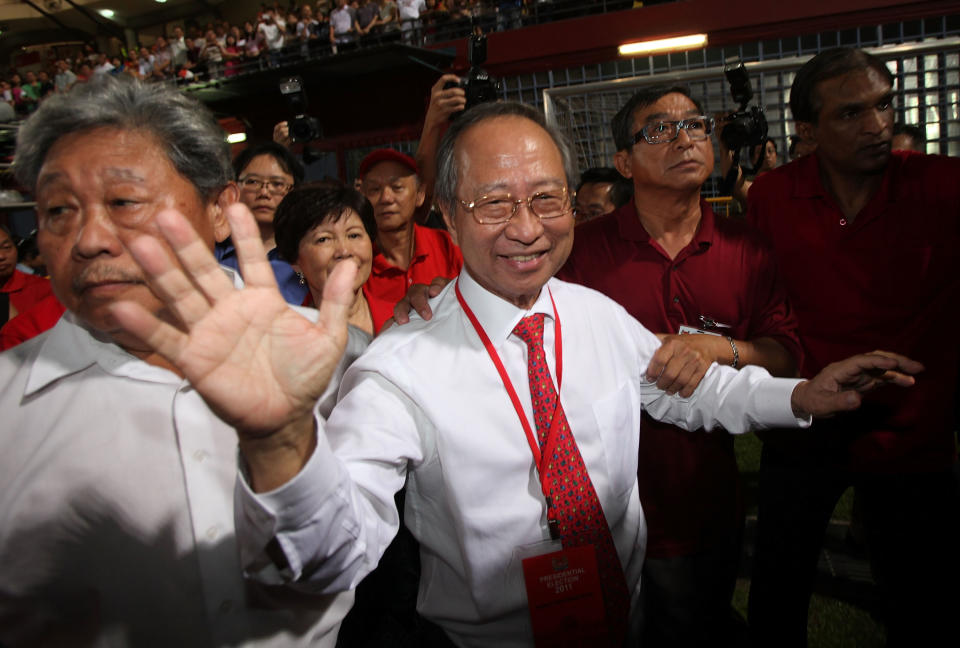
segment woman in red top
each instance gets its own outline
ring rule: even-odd
[[[18,258],[16,246],[9,230],[4,226],[0,225],[0,326],[6,323],[9,319],[26,310],[45,297],[52,294],[50,283],[47,279],[17,271],[16,266]]]
[[[319,182],[296,186],[287,194],[277,208],[274,217],[274,226],[277,248],[281,258],[289,262],[311,291],[302,305],[319,307],[326,279],[336,263],[351,257],[360,266],[354,288],[355,295],[348,323],[372,336],[376,333],[372,309],[385,306],[371,303],[362,289],[371,272],[374,240],[377,232],[372,206],[366,198],[356,190],[336,182]]]

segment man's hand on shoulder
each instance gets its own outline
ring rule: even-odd
[[[408,323],[410,311],[414,311],[428,322],[432,317],[432,310],[429,304],[429,299],[436,297],[451,280],[444,277],[437,277],[429,284],[412,284],[403,299],[395,305],[392,321],[401,325]]]

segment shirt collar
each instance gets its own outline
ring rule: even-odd
[[[613,213],[612,217],[616,219],[620,236],[625,239],[641,243],[650,243],[650,236],[641,223],[637,214],[632,200]],[[687,249],[695,251],[702,247],[711,245],[714,239],[715,227],[715,215],[709,203],[701,197],[700,201],[701,219],[697,231]]]
[[[67,311],[47,335],[39,347],[26,384],[24,395],[29,395],[60,379],[83,370],[95,364],[108,374],[143,381],[175,385],[184,383],[184,380],[169,370],[149,364],[125,351],[105,335],[86,326],[72,312]],[[238,289],[244,287],[239,274],[232,269],[220,266]]]
[[[24,395],[29,395],[60,379],[83,370],[95,364],[105,372],[116,376],[151,382],[179,385],[183,380],[169,370],[151,365],[128,353],[101,333],[92,330],[83,325],[75,315],[68,310],[43,341],[34,360],[26,385]]]
[[[4,285],[0,287],[0,292],[4,292],[9,293],[21,290],[25,287],[27,274],[15,269]]]
[[[413,228],[414,246],[409,268],[425,259],[429,254],[429,250],[424,243],[424,236],[420,233],[424,228],[414,223]],[[373,272],[377,274],[392,270],[400,272],[399,268],[387,262],[382,252],[375,242],[374,247]]]
[[[827,195],[821,181],[819,170],[819,161],[816,153],[811,153],[791,163],[798,165],[794,183],[793,192],[794,197],[801,198],[812,198]]]
[[[833,199],[824,188],[820,174],[818,155],[814,152],[791,163],[799,165],[794,177],[793,197],[810,198],[820,197],[834,203]],[[876,193],[864,208],[865,211],[871,204],[879,204],[894,201],[896,197],[895,185],[897,174],[894,168],[898,168],[904,156],[899,152],[893,152],[885,168],[882,182]]]
[[[465,266],[458,278],[461,294],[494,345],[499,345],[510,337],[514,328],[522,318],[540,312],[552,321],[554,315],[548,284],[542,288],[537,300],[529,310],[523,310],[485,289],[471,277],[469,272]]]

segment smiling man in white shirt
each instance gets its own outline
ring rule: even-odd
[[[619,645],[638,591],[645,533],[636,480],[639,416],[644,407],[656,417],[690,427],[722,427],[734,433],[771,425],[802,426],[807,417],[858,406],[859,392],[890,380],[909,386],[913,379],[891,370],[917,371],[920,367],[904,358],[872,353],[837,364],[810,382],[773,379],[760,368],[711,367],[696,392],[688,385],[673,397],[654,385],[663,365],[655,355],[660,342],[620,307],[596,292],[550,278],[569,255],[573,228],[570,188],[575,180],[569,148],[534,109],[511,103],[481,104],[457,119],[445,136],[438,155],[438,200],[451,233],[464,253],[464,272],[432,302],[434,317],[384,332],[345,376],[340,401],[327,421],[313,414],[313,403],[326,384],[331,358],[342,341],[353,265],[338,264],[329,280],[316,327],[282,308],[251,221],[237,211],[227,211],[245,267],[246,289],[238,292],[217,274],[186,222],[168,211],[156,220],[179,257],[176,263],[162,243],[143,236],[130,249],[182,322],[166,323],[133,304],[119,304],[111,310],[123,328],[176,364],[220,414],[238,429],[245,479],[238,485],[237,508],[242,560],[253,579],[272,584],[292,583],[329,593],[352,588],[373,568],[398,527],[393,495],[407,481],[406,523],[421,545],[422,574],[418,609],[460,646],[525,646],[559,628],[594,645]],[[590,606],[563,599],[563,588],[539,587],[558,575],[569,578],[599,617],[543,619],[542,611],[555,602],[577,616]],[[528,341],[521,330],[530,319],[543,323],[543,345]],[[586,519],[603,521],[602,528],[573,529]],[[554,392],[552,410],[544,412],[544,390]],[[551,556],[545,568],[534,553]],[[682,377],[684,367],[665,368]]]

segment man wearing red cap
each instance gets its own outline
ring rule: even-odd
[[[401,300],[412,283],[429,283],[437,276],[452,278],[457,276],[462,265],[462,255],[447,232],[416,225],[414,219],[415,212],[424,202],[425,190],[420,180],[417,164],[411,157],[392,149],[378,149],[366,156],[360,165],[361,190],[373,206],[378,229],[375,254],[371,274],[363,289],[371,308],[375,331],[379,332],[385,321],[392,316],[392,305]]]

